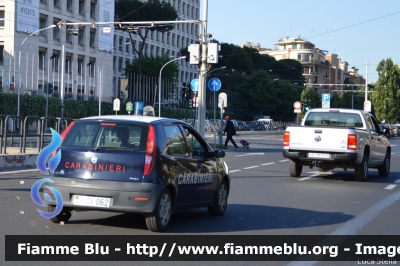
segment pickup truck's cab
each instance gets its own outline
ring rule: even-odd
[[[390,169],[390,160],[391,148],[388,139],[384,136],[380,126],[376,119],[370,114],[361,110],[345,109],[312,109],[307,113],[300,126],[292,126],[287,128],[284,134],[284,141],[283,156],[289,159],[289,170],[292,177],[300,177],[303,166],[316,167],[321,171],[327,171],[336,168],[342,168],[346,170],[349,168],[355,169],[356,180],[365,181],[368,175],[368,168],[378,168],[380,176],[385,176],[389,175]]]

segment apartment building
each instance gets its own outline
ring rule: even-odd
[[[132,51],[132,44],[124,44],[130,39],[127,31],[115,30],[111,24],[100,26],[90,23],[114,21],[114,1],[106,0],[28,0],[20,1],[0,0],[0,78],[2,92],[15,93],[20,86],[21,94],[49,88],[49,82],[53,90],[52,97],[61,97],[86,100],[91,99],[98,100],[102,88],[102,101],[110,101],[119,94],[119,79],[125,78],[123,70],[127,61],[133,62],[135,55]],[[198,40],[199,24],[182,23],[177,25],[172,31],[163,33],[152,32],[145,45],[145,54],[156,55],[166,54],[172,57],[178,57],[180,49]],[[179,13],[179,20],[192,20],[200,18],[199,0],[168,0]],[[197,77],[197,69],[189,64],[184,60],[179,60],[180,69],[179,82],[183,82]],[[138,48],[141,44],[138,36],[133,44]],[[70,25],[62,24],[66,22]]]
[[[274,43],[275,47],[276,48],[260,51],[261,54],[267,54],[273,57],[277,60],[288,59],[298,60],[303,66],[303,75],[306,80],[306,86],[314,89],[318,94],[327,93],[334,93],[344,88],[340,84],[344,83],[346,77],[353,81],[354,72],[349,71],[347,62],[340,59],[337,54],[328,54],[328,51],[317,48],[315,44],[299,37],[297,38],[290,38],[288,37],[279,39],[277,43]],[[359,81],[363,79],[361,75],[358,75]]]

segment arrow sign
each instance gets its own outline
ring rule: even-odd
[[[194,92],[198,92],[199,90],[199,83],[200,85],[199,79],[193,79],[191,82],[191,87]]]
[[[221,87],[221,81],[217,78],[213,78],[209,80],[208,84],[208,88],[212,91],[218,91]]]

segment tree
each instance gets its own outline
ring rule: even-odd
[[[301,92],[301,100],[306,100],[304,99],[310,100],[311,104],[310,103],[310,108],[321,108],[322,106],[322,100],[319,94],[315,92],[312,88],[307,88]]]
[[[157,0],[149,1],[145,3],[139,0],[115,0],[115,13],[117,18],[116,20],[121,22],[162,21],[175,21],[178,17],[178,13],[171,4],[166,2]],[[143,52],[149,32],[150,31],[166,32],[173,29],[175,25],[157,25],[152,27],[146,26],[141,27],[136,25],[134,25],[122,28],[124,30],[128,30],[133,49],[138,58],[137,63],[137,73],[141,74],[142,72],[141,65],[143,57]],[[133,44],[133,40],[132,35],[135,31],[141,39],[141,44],[137,50]]]
[[[157,56],[143,55],[142,62],[142,74],[158,77],[161,69],[165,64],[171,60],[166,54],[161,56]],[[171,79],[178,78],[179,70],[179,66],[176,62],[172,62],[165,66],[162,72],[162,78]],[[126,76],[130,72],[134,73],[138,73],[138,65],[139,63],[137,58],[131,63],[127,62],[125,70],[124,68]]]
[[[375,115],[378,120],[385,120],[389,122],[393,122],[400,117],[399,104],[400,106],[400,93],[399,89],[400,79],[400,71],[399,66],[394,64],[391,58],[386,59],[388,60],[382,60],[378,65],[376,70],[377,70],[379,78],[375,86],[375,91],[372,95],[372,103],[375,111]]]

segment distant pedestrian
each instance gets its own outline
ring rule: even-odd
[[[237,150],[238,147],[232,137],[232,136],[236,135],[236,130],[234,125],[232,121],[231,121],[229,116],[225,116],[226,124],[224,131],[224,135],[226,133],[227,135],[225,143],[225,147],[226,149],[229,139]]]

